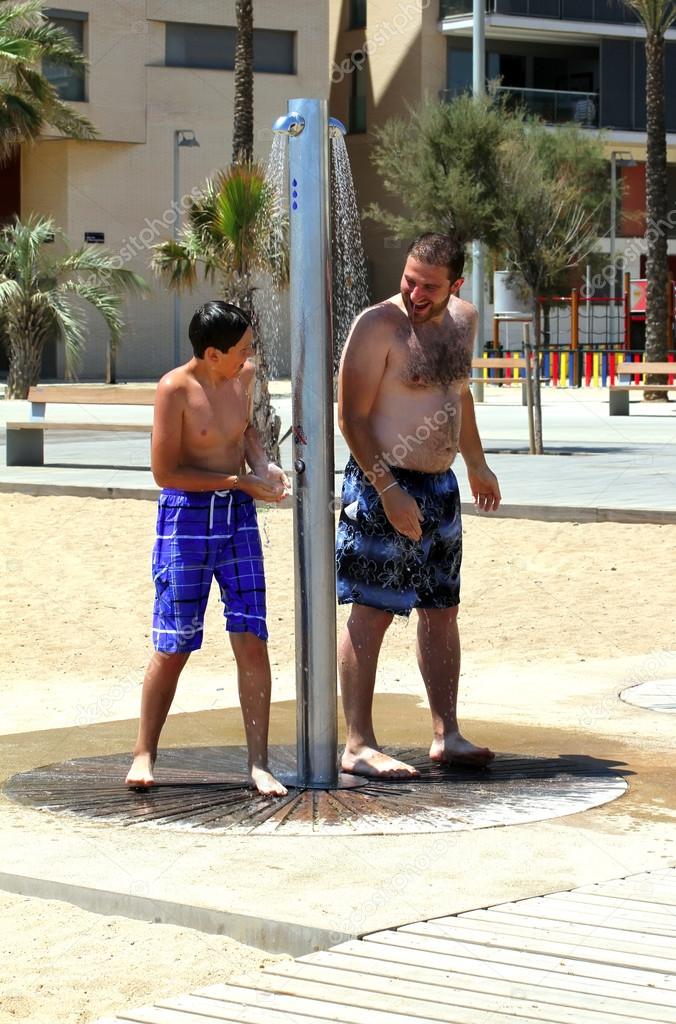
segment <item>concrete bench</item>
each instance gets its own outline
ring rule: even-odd
[[[609,416],[629,415],[629,399],[631,391],[676,391],[676,384],[665,384],[646,384],[622,383],[610,385],[609,392]],[[664,362],[619,362],[616,368],[617,376],[640,374],[659,375],[663,376],[676,375],[676,363]]]
[[[31,415],[29,420],[8,422],[6,426],[6,466],[44,466],[44,431],[100,431],[150,433],[153,425],[110,421],[50,421],[46,419],[46,408],[48,404],[130,406],[153,406],[155,397],[156,386],[112,385],[45,385],[31,388],[28,395],[31,406]]]

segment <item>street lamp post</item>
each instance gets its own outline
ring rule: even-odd
[[[636,162],[628,152],[612,150],[610,157],[611,173],[610,248],[611,290],[611,298],[617,299],[616,247],[617,227],[617,170],[618,166],[636,167]]]
[[[472,300],[478,312],[478,323],[474,346],[474,357],[479,358],[482,354],[485,335],[484,251],[481,242],[475,239],[472,245]],[[473,96],[484,96],[485,90],[485,0],[473,0]],[[476,402],[482,402],[484,397],[483,381],[473,381],[473,393]]]
[[[191,148],[200,146],[193,130],[189,129],[174,130],[173,175],[173,207],[175,216],[173,224],[173,240],[177,240],[179,236],[180,222],[179,187],[179,164],[180,148],[184,147]],[[175,367],[180,364],[180,293],[175,289],[173,307],[173,361]]]

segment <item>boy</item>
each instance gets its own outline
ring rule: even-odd
[[[217,577],[225,610],[226,626],[237,665],[239,693],[248,748],[250,780],[262,795],[283,796],[288,791],[267,769],[267,744],[272,677],[268,657],[263,561],[254,499],[278,503],[289,491],[289,481],[281,469],[269,461],[251,421],[255,373],[251,320],[239,307],[223,301],[209,301],[195,312],[188,331],[195,355],[187,363],[167,373],[158,384],[154,412],[151,465],[155,481],[161,488],[152,568],[156,594],[153,615],[153,644],[155,649],[144,678],[139,731],[126,784],[133,789],[154,786],[153,770],[161,730],[168,714],[181,672],[191,652],[201,647],[204,616],[213,575]],[[245,460],[254,472],[243,475]]]

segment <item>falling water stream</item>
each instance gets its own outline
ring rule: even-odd
[[[347,149],[342,135],[332,135],[330,142],[331,185],[332,283],[334,371],[337,366],[353,320],[369,303],[366,260],[364,255],[359,212]],[[271,220],[269,241],[271,255],[282,264],[288,260],[289,195],[287,141],[282,135],[275,135],[266,170],[266,184],[272,196],[274,214]],[[277,376],[284,361],[280,329],[282,304],[280,289],[268,275],[261,277],[257,291],[257,307],[262,338],[265,345],[272,377]]]

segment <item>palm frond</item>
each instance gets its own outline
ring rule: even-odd
[[[64,345],[65,367],[68,377],[74,377],[81,363],[82,355],[86,341],[85,331],[86,321],[83,311],[73,304],[71,297],[68,293],[61,289],[54,289],[51,293],[51,300],[50,304],[60,339]]]
[[[676,21],[676,3],[672,0],[624,0],[625,5],[636,13],[650,35],[663,36]]]

